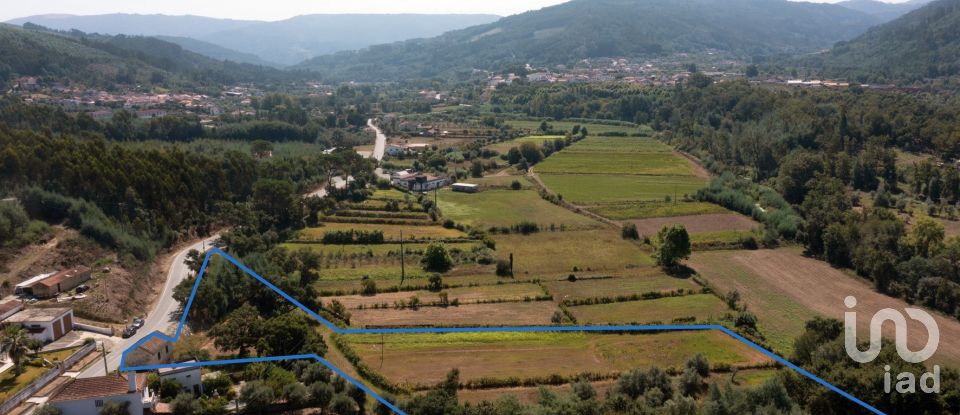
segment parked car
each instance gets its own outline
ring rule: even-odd
[[[140,318],[134,318],[132,322],[131,328],[132,326],[136,329],[142,328],[144,324],[144,319]]]
[[[138,328],[133,326],[129,326],[124,329],[122,336],[124,338],[129,338],[136,334]]]
[[[90,287],[84,284],[83,284],[76,287],[75,292],[76,294],[80,294],[89,290],[91,288]]]

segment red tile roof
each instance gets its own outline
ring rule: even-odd
[[[105,376],[86,378],[79,378],[70,383],[58,393],[50,399],[51,402],[81,400],[96,398],[103,398],[124,395],[128,394],[128,380],[127,375],[110,374]],[[146,374],[136,374],[137,377],[136,382],[137,392],[142,391],[146,382]]]
[[[0,303],[0,314],[3,314],[8,312],[18,307],[22,306],[22,303],[14,300],[15,301],[11,301],[4,303]]]

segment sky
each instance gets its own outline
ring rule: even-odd
[[[38,0],[32,1],[0,0],[4,4],[0,9],[0,21],[41,14],[70,14],[85,15],[115,13],[164,14],[179,15],[188,14],[224,18],[260,20],[281,20],[298,15],[320,13],[476,13],[495,14],[505,16],[565,2],[566,0],[277,0],[264,1],[260,0]],[[840,0],[813,0],[820,2],[835,2]],[[890,2],[899,2],[907,0],[886,0]]]

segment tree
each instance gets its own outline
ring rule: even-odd
[[[193,415],[198,414],[203,410],[200,403],[191,393],[181,393],[174,398],[170,403],[173,413],[180,415]]]
[[[745,76],[749,78],[755,78],[760,75],[759,74],[759,70],[757,66],[758,65],[753,64],[746,67],[745,72]]]
[[[353,384],[348,386],[346,393],[349,397],[354,400],[358,408],[358,414],[366,414],[365,408],[366,404],[367,396],[366,392],[362,389]]]
[[[358,413],[355,405],[355,401],[345,394],[337,394],[332,399],[329,405],[329,410],[338,415],[354,415]]]
[[[99,413],[101,415],[130,415],[129,407],[131,402],[125,401],[117,401],[111,400],[106,402],[105,402],[102,408]]]
[[[535,164],[541,161],[544,157],[543,153],[537,144],[533,142],[527,141],[522,143],[521,144],[519,150],[523,158],[531,165]]]
[[[282,395],[289,405],[295,408],[302,407],[308,403],[308,391],[306,386],[299,382],[293,382],[283,386]]]
[[[0,351],[7,354],[13,363],[15,374],[19,376],[22,372],[22,365],[24,357],[26,357],[30,350],[30,346],[33,340],[21,325],[10,325],[4,329],[0,342]]]
[[[522,186],[521,182],[518,180],[513,180],[511,184],[511,189],[514,190],[521,190]]]
[[[427,271],[442,273],[447,271],[453,267],[453,260],[449,253],[442,243],[432,243],[426,249],[422,260],[423,268]]]
[[[330,403],[335,393],[333,386],[328,383],[319,381],[313,383],[308,387],[310,399],[312,404],[321,408],[326,408]]]
[[[62,411],[58,408],[54,406],[48,404],[44,404],[38,408],[32,413],[35,415],[62,415]]]
[[[659,265],[666,267],[675,267],[681,260],[689,258],[691,251],[691,247],[689,235],[683,225],[666,226],[659,231],[657,237],[656,250],[655,254]]]
[[[362,280],[362,289],[361,294],[365,296],[373,296],[377,294],[377,288],[376,284],[374,280],[370,278],[365,278],[367,279]]]
[[[638,240],[640,236],[637,229],[636,224],[632,223],[627,223],[622,227],[621,231],[621,235],[623,239],[627,239]]]
[[[477,178],[483,177],[484,169],[482,162],[478,159],[474,159],[471,165],[471,173],[472,177]]]
[[[225,350],[237,350],[239,356],[245,356],[249,348],[256,346],[258,341],[264,334],[265,325],[261,320],[259,311],[248,303],[244,304],[229,314],[226,319],[212,328],[207,335],[214,339],[214,344],[219,348]]]
[[[921,217],[915,223],[907,237],[907,245],[913,248],[915,254],[925,258],[929,258],[933,256],[943,248],[945,231],[943,226],[932,218],[926,217]]]
[[[507,157],[507,162],[512,165],[519,163],[523,158],[523,157],[518,147],[512,147],[508,150]]]
[[[195,249],[190,249],[187,254],[184,262],[187,267],[196,274],[198,274],[202,266],[203,261],[204,257],[199,251]]]
[[[244,384],[240,391],[240,400],[246,404],[247,409],[254,413],[264,413],[274,401],[275,397],[273,389],[266,385],[263,381],[255,380]]]
[[[251,152],[254,157],[259,159],[268,157],[272,152],[275,146],[271,142],[263,140],[256,140],[251,143]]]

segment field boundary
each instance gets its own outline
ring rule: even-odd
[[[210,260],[215,255],[219,255],[293,304],[333,332],[339,334],[391,334],[489,332],[619,332],[694,331],[717,330],[748,346],[779,363],[795,371],[877,415],[887,415],[880,410],[774,353],[722,325],[651,325],[647,326],[627,325],[595,326],[535,326],[513,327],[474,327],[358,329],[340,328],[304,305],[264,278],[219,248],[214,248],[206,254],[174,335],[170,336],[160,332],[152,332],[122,352],[120,372],[155,370],[165,368],[195,367],[291,360],[315,359],[333,371],[339,376],[356,386],[399,415],[408,415],[393,403],[387,400],[359,381],[316,354],[306,354],[283,356],[276,356],[197,362],[136,366],[126,366],[127,354],[151,339],[156,338],[170,342],[176,342],[182,334],[188,314]]]

